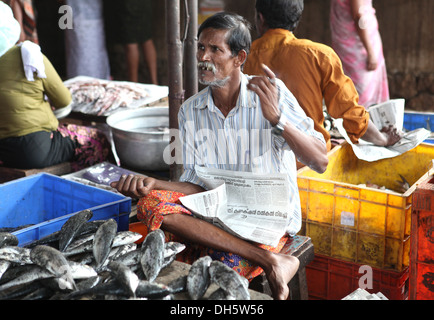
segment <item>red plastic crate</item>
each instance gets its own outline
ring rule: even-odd
[[[339,300],[356,290],[359,286],[359,280],[362,276],[362,283],[367,284],[364,282],[366,271],[358,272],[362,265],[332,258],[321,255],[315,255],[315,259],[306,267],[307,282],[309,294],[309,299],[316,300]],[[405,300],[408,295],[408,288],[409,270],[408,268],[401,272],[396,272],[383,270],[372,268],[372,288],[362,287],[367,291],[371,293],[381,292],[390,300]]]
[[[434,177],[431,175],[430,177],[418,185],[413,195],[412,220],[410,259],[410,278],[409,299],[414,300],[434,300]]]

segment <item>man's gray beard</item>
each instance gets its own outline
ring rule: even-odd
[[[220,88],[224,87],[227,83],[229,81],[230,77],[229,76],[225,78],[217,80],[209,81],[199,79],[199,82],[200,84],[212,87]]]

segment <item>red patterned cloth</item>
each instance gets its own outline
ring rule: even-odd
[[[186,195],[182,193],[162,190],[153,190],[147,196],[140,199],[137,204],[137,217],[146,225],[149,232],[160,228],[165,215],[174,214],[182,214],[191,215],[193,214],[180,203],[179,198]],[[219,260],[232,268],[250,281],[255,277],[261,274],[263,270],[261,268],[238,255],[226,252],[219,251],[195,244],[190,243],[171,233],[165,232],[166,237],[166,241],[174,241],[184,243],[187,248],[177,255],[177,260],[190,264],[202,256],[208,255],[214,260]],[[264,249],[273,252],[280,252],[289,237],[285,236],[281,238],[277,247],[273,247],[261,244],[254,244]]]

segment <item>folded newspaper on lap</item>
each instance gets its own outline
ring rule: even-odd
[[[292,214],[293,208],[290,203],[288,178],[286,174],[259,174],[248,172],[237,172],[196,166],[196,172],[201,179],[207,185],[208,191],[186,196],[180,198],[181,203],[195,215],[218,226],[223,229],[243,239],[275,247],[285,232]]]

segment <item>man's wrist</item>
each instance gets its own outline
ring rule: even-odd
[[[282,135],[283,131],[284,131],[285,125],[284,119],[282,114],[280,114],[279,118],[276,124],[272,126],[272,133],[278,136]]]

